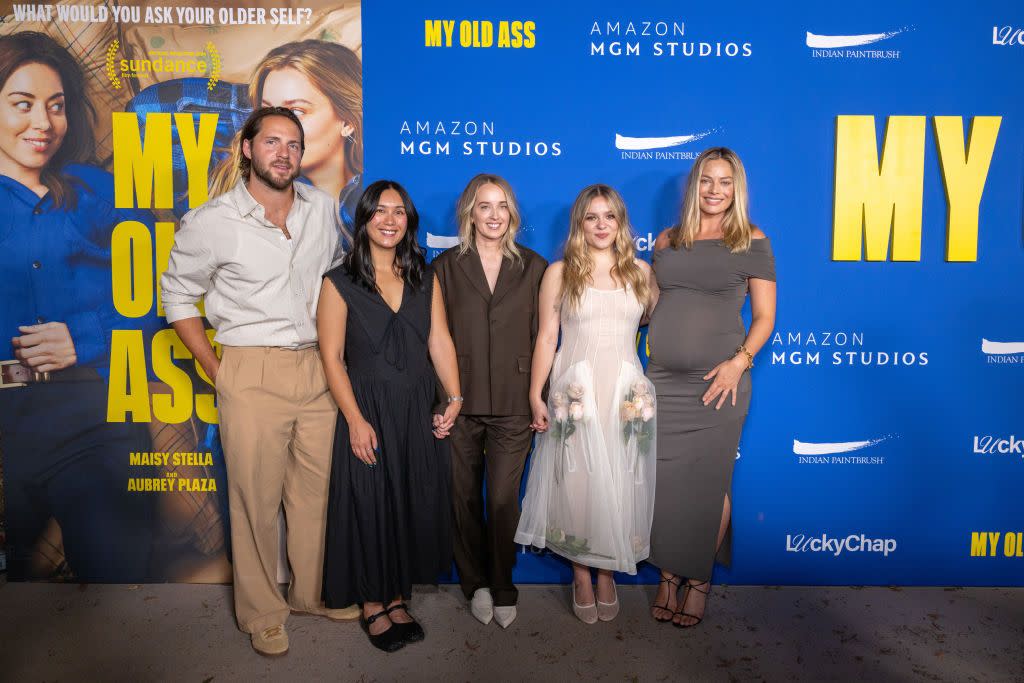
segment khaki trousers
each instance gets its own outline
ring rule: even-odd
[[[233,563],[235,613],[240,630],[253,633],[285,622],[290,610],[320,613],[328,487],[337,408],[330,394],[317,349],[290,350],[274,347],[225,347],[216,380],[221,436],[227,468]],[[292,576],[286,602],[277,585],[279,546],[278,513],[283,502],[287,527],[287,554]]]

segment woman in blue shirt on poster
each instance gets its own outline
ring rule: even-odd
[[[86,96],[82,68],[64,48],[45,34],[27,31],[0,37],[0,335],[0,443],[3,453],[10,574],[14,580],[69,575],[81,581],[139,581],[148,577],[152,538],[153,498],[126,493],[128,477],[148,474],[129,465],[129,452],[151,450],[146,424],[106,422],[111,329],[142,329],[147,337],[160,324],[155,316],[126,320],[114,310],[111,279],[111,234],[118,221],[139,220],[153,227],[149,212],[113,209],[113,177],[90,164],[95,154],[95,113]],[[51,519],[58,525],[67,566],[47,566],[45,544],[55,541]]]

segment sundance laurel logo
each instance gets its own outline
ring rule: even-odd
[[[207,77],[207,90],[212,91],[219,80],[222,70],[221,56],[213,42],[207,42],[204,51],[150,50],[143,59],[122,58],[120,41],[116,39],[109,44],[105,53],[105,73],[112,88],[119,91],[124,85],[123,79],[142,78],[151,77],[155,74],[167,74],[176,77]]]
[[[852,553],[866,552],[881,553],[886,557],[897,550],[897,540],[890,538],[872,539],[863,534],[852,534],[844,538],[836,537],[830,537],[824,533],[819,536],[810,536],[803,534],[786,534],[786,552],[801,553],[827,553],[837,557],[845,552]]]

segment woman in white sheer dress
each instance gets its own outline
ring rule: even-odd
[[[614,619],[619,608],[612,571],[636,574],[636,564],[648,556],[655,480],[655,402],[653,386],[646,378],[636,353],[636,335],[655,287],[648,263],[636,259],[624,201],[615,190],[605,185],[591,185],[578,194],[571,212],[570,229],[563,260],[552,264],[545,273],[539,293],[540,327],[532,362],[530,397],[533,420],[531,427],[540,433],[531,465],[516,542],[549,549],[573,562],[573,611],[585,623]],[[541,395],[550,372],[550,390],[546,404]],[[592,583],[591,568],[597,568],[597,588]]]

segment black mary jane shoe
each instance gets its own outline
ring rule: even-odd
[[[370,633],[369,626],[381,617],[387,617],[389,610],[386,609],[367,617],[360,615],[360,623],[367,634],[370,641],[373,646],[385,652],[394,652],[402,648],[406,643],[398,624],[392,623],[392,626],[380,633],[375,635]]]
[[[397,629],[402,636],[404,644],[408,644],[423,641],[425,637],[424,631],[419,623],[414,620],[407,623],[397,622],[393,621],[393,629]],[[412,618],[407,606],[404,602],[400,602],[386,609],[386,613],[390,616],[391,612],[398,610],[404,610],[409,617]]]

